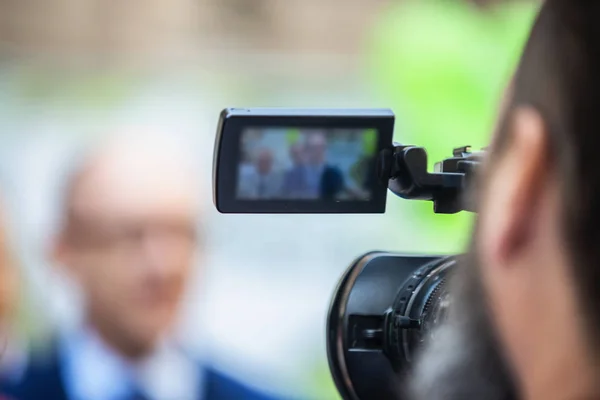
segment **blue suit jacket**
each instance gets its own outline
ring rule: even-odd
[[[300,166],[296,166],[285,172],[282,189],[283,193],[289,197],[293,198],[297,197],[306,193],[308,189],[308,183],[306,179],[306,172],[304,168]]]
[[[330,165],[326,165],[320,178],[319,185],[319,197],[323,200],[335,200],[338,195],[345,189],[345,184],[343,174],[339,168]],[[289,197],[294,198],[306,193],[308,189],[308,183],[305,169],[302,167],[294,167],[285,173],[283,184],[283,193]]]
[[[0,382],[0,399],[3,395],[12,400],[69,400],[64,387],[61,370],[61,364],[56,354],[52,353],[50,357],[32,362],[25,374],[18,383]],[[202,371],[204,384],[203,389],[204,397],[200,400],[278,400],[260,393],[221,373],[207,368]]]

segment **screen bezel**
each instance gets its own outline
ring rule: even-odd
[[[238,165],[240,157],[241,135],[249,128],[321,128],[375,129],[378,134],[377,153],[392,146],[392,140],[394,124],[394,114],[388,110],[382,110],[378,113],[374,110],[361,111],[355,110],[348,110],[342,113],[321,114],[306,112],[287,115],[275,112],[267,113],[250,109],[238,110],[234,113],[229,108],[221,113],[215,146],[214,173],[214,200],[217,210],[222,213],[288,213],[292,214],[305,213],[313,214],[318,213],[385,213],[388,186],[384,183],[373,189],[371,200],[364,201],[340,201],[334,202],[318,200],[242,200],[235,198],[238,178]]]

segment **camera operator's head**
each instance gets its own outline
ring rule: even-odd
[[[85,322],[107,343],[121,354],[131,358],[138,358],[146,355],[170,329],[177,314],[196,248],[196,222],[198,218],[196,180],[188,165],[182,160],[177,144],[161,136],[138,130],[115,135],[88,154],[73,176],[65,200],[64,222],[56,245],[55,258],[80,285],[85,297]]]
[[[543,5],[506,98],[497,133],[493,138],[478,190],[479,215],[468,260],[453,281],[456,298],[449,321],[422,355],[410,384],[414,397],[420,399],[583,399],[598,398],[600,378],[597,362],[600,342],[600,169],[597,164],[600,133],[600,2],[577,0],[549,0]]]

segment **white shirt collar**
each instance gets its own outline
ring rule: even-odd
[[[123,400],[137,387],[151,400],[195,400],[200,398],[201,372],[198,364],[174,346],[166,344],[159,346],[155,352],[143,361],[134,363],[129,362],[105,344],[92,329],[80,329],[64,337],[61,343],[60,354],[64,365],[63,378],[66,392],[70,400]]]

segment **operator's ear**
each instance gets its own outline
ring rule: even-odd
[[[548,136],[545,123],[539,112],[531,107],[516,107],[510,114],[504,135],[508,135],[507,140],[492,168],[488,190],[485,196],[485,221],[483,229],[483,245],[488,256],[501,263],[505,263],[517,255],[533,238],[536,219],[541,211],[539,207],[544,196],[550,172],[548,165],[549,158],[548,149]]]

